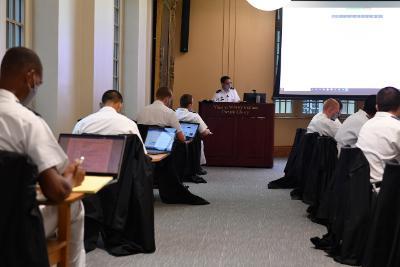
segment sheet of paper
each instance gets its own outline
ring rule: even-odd
[[[96,193],[106,185],[114,178],[110,176],[105,177],[99,176],[85,176],[85,178],[83,182],[80,186],[73,188],[73,192],[78,192],[90,194],[94,194]]]

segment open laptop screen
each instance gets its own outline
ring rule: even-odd
[[[176,130],[175,128],[165,127],[166,128],[156,127],[149,127],[148,130],[145,142],[145,146],[148,151],[148,152],[152,150],[160,151],[171,152],[173,143],[175,138]]]
[[[199,125],[198,123],[180,122],[181,127],[184,134],[186,138],[191,139],[192,137],[193,139],[196,134],[199,127]]]
[[[126,140],[126,136],[113,136],[91,135],[60,134],[59,139],[59,143],[69,158],[70,162],[83,156],[85,159],[83,163],[83,167],[86,171],[87,174],[94,175],[107,175],[116,177],[119,175],[120,169],[122,163]]]

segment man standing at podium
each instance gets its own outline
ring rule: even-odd
[[[228,76],[224,76],[220,78],[221,85],[221,89],[217,90],[213,98],[214,103],[215,102],[240,102],[240,98],[235,88],[232,87],[232,81],[230,77]]]

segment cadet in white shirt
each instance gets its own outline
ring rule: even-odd
[[[187,122],[198,123],[199,125],[199,132],[200,132],[202,136],[206,136],[210,134],[211,134],[211,132],[208,128],[208,127],[198,113],[196,113],[192,111],[193,103],[193,99],[192,95],[188,94],[185,94],[181,96],[180,101],[180,108],[179,108],[175,111],[179,121],[183,121]]]
[[[171,105],[172,97],[172,92],[169,88],[165,87],[160,87],[156,93],[156,100],[152,104],[145,107],[143,109],[137,116],[137,123],[144,125],[156,125],[162,127],[171,127],[175,128],[177,132],[176,135],[179,141],[185,142],[185,137],[183,133],[178,119],[175,112],[169,107]]]
[[[69,163],[66,155],[58,144],[50,129],[44,120],[21,104],[27,105],[34,97],[38,87],[42,82],[42,64],[35,52],[27,48],[19,47],[9,49],[4,56],[0,68],[0,149],[28,155],[37,166],[39,174],[38,181],[44,195],[51,201],[60,202],[70,195],[73,187],[81,184],[84,178],[85,173],[80,167],[78,162]],[[83,242],[84,220],[83,206],[80,201],[71,205],[71,232],[69,266],[85,266],[85,254]],[[41,206],[40,209],[42,213],[46,237],[54,235],[57,229],[58,214],[56,206]]]
[[[199,124],[199,130],[200,134],[204,137],[210,134],[212,134],[208,127],[198,113],[194,113],[192,110],[193,104],[193,96],[189,94],[185,94],[181,96],[180,101],[180,108],[179,108],[175,111],[179,121],[190,122]],[[204,145],[202,140],[201,143],[201,159],[200,164],[202,165],[206,163],[206,161],[204,153]]]
[[[82,133],[91,134],[112,135],[127,134],[136,134],[143,143],[140,133],[136,124],[134,121],[119,113],[122,109],[123,105],[123,97],[118,91],[114,90],[108,90],[103,94],[102,99],[102,107],[99,111],[88,116],[79,121],[75,126],[73,130],[73,134],[84,134]],[[143,144],[144,152],[147,153],[145,148]]]
[[[371,118],[375,115],[376,111],[376,95],[369,95],[365,101],[363,109],[359,109],[358,111],[347,118],[339,128],[335,136],[338,145],[338,149],[347,145],[348,146],[354,147],[358,139],[358,137],[361,127]]]
[[[315,115],[312,119],[307,128],[307,133],[311,133],[316,132],[323,136],[329,136],[334,138],[341,124],[338,118],[340,110],[340,105],[338,101],[332,98],[330,98],[324,102],[323,111]]]
[[[360,131],[356,146],[362,150],[370,165],[370,180],[375,189],[376,192],[379,192],[380,183],[382,179],[385,166],[385,162],[395,159],[396,160],[400,160],[400,123],[399,119],[400,113],[400,92],[398,89],[391,87],[387,87],[382,89],[378,92],[376,101],[378,111],[375,116],[364,124]]]
[[[235,88],[232,87],[232,81],[230,77],[228,76],[224,76],[220,78],[221,85],[221,89],[217,90],[213,98],[214,103],[215,102],[240,102],[240,98]]]

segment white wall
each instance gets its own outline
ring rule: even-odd
[[[90,1],[85,1],[85,4],[78,0],[36,0],[33,7],[33,48],[39,55],[42,61],[44,70],[44,84],[40,87],[35,103],[35,109],[42,115],[56,135],[61,132],[71,132],[72,128],[78,119],[84,114],[89,114],[92,110],[92,87],[90,82],[90,75],[92,75],[91,66],[88,62],[92,57],[93,52],[93,43],[87,42],[90,38],[82,38],[87,35],[84,30],[93,33],[93,27],[84,19],[87,17],[92,17],[90,11],[83,12],[81,7],[90,7]]]
[[[112,88],[113,76],[114,0],[33,0],[32,5],[32,14],[30,18],[32,29],[32,47],[38,54],[42,61],[44,69],[44,83],[39,89],[34,106],[47,122],[56,135],[62,132],[70,132],[78,119],[98,110],[103,92]],[[151,34],[151,0],[125,0],[124,45],[125,49],[121,51],[122,61],[122,89],[125,100],[125,111],[128,116],[133,117],[139,109],[149,102],[150,90]],[[0,22],[0,56],[5,50],[5,0],[0,0],[0,18],[4,17]]]
[[[43,84],[39,89],[35,101],[35,110],[42,115],[53,131],[58,132],[58,110],[59,106],[58,99],[58,82],[59,78],[58,61],[59,49],[58,45],[59,29],[58,27],[59,23],[59,1],[51,0],[40,0],[35,2],[33,9],[34,24],[33,29],[33,48],[38,54],[41,59],[43,66]]]
[[[5,24],[6,18],[6,0],[0,0],[0,58],[2,58],[5,52],[6,48],[6,44],[5,40],[6,34],[6,22]]]
[[[129,0],[125,2],[124,27],[124,46],[123,53],[124,57],[123,64],[123,74],[122,89],[124,97],[124,112],[128,117],[135,118],[137,113],[146,105],[149,104],[150,98],[151,47],[152,13],[152,0]]]
[[[78,104],[77,101],[77,95],[78,83],[77,76],[75,71],[81,61],[77,56],[79,49],[80,42],[76,35],[78,26],[77,23],[78,13],[76,12],[77,8],[77,0],[59,0],[59,13],[58,36],[58,105],[57,109],[58,111],[57,117],[58,121],[57,129],[61,132],[69,132],[72,130],[70,125],[75,123],[76,121],[75,117]]]
[[[113,53],[114,31],[114,1],[108,0],[95,0],[94,11],[94,66],[93,89],[93,111],[97,111],[99,107],[99,103],[104,92],[113,88]]]

